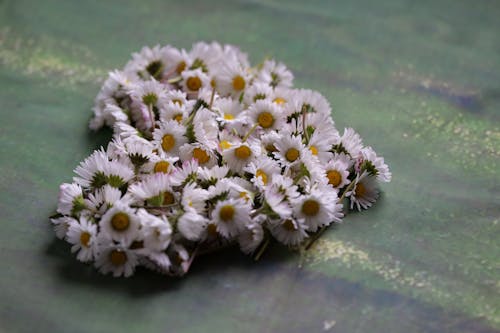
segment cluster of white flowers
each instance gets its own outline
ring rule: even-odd
[[[360,136],[351,128],[338,132],[331,117],[331,107],[322,95],[315,91],[292,88],[293,74],[281,63],[270,59],[255,67],[250,67],[247,56],[234,46],[199,42],[189,52],[169,46],[145,47],[128,62],[123,70],[110,73],[95,101],[94,116],[89,125],[95,130],[106,124],[114,129],[113,139],[106,148],[96,151],[76,168],[73,183],[61,185],[57,214],[52,219],[57,235],[70,243],[79,260],[93,263],[103,273],[111,273],[115,276],[130,276],[139,264],[169,275],[184,275],[197,253],[225,245],[238,244],[242,252],[260,254],[271,238],[294,248],[306,245],[319,232],[332,223],[340,222],[344,214],[342,204],[349,202],[349,208],[366,209],[378,198],[377,182],[390,182],[391,174],[382,157],[377,156],[371,147],[363,145]]]

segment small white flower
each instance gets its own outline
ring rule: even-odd
[[[133,274],[138,263],[138,256],[136,252],[123,245],[114,243],[107,239],[100,239],[98,244],[100,244],[95,265],[101,273],[105,274],[112,273],[114,277],[125,276],[123,277],[128,277]]]
[[[343,134],[340,138],[339,144],[337,144],[340,148],[340,152],[344,152],[348,154],[353,158],[357,158],[359,155],[363,146],[361,137],[351,128],[345,128]]]
[[[378,157],[374,150],[370,146],[365,147],[361,150],[362,160],[366,165],[367,170],[375,175],[378,180],[382,182],[390,182],[392,175],[387,165],[384,161],[384,157]]]
[[[252,104],[249,108],[247,112],[248,116],[254,124],[258,124],[259,128],[265,131],[273,130],[277,130],[281,129],[285,121],[281,111],[278,105],[274,103],[267,100],[259,100]]]
[[[306,149],[302,142],[301,136],[293,136],[286,132],[282,134],[279,140],[274,143],[274,145],[277,151],[273,153],[275,157],[279,160],[282,165],[288,167],[293,166],[299,163],[303,154],[304,150]]]
[[[248,73],[244,67],[240,65],[236,59],[226,58],[223,65],[219,69],[216,76],[216,86],[217,90],[221,95],[225,96],[229,95],[238,98],[244,91],[247,86],[250,79]]]
[[[322,186],[318,186],[311,189],[310,193],[301,196],[293,202],[294,211],[294,215],[300,219],[303,219],[308,228],[308,230],[313,232],[317,231],[320,226],[327,226],[333,222],[340,222],[343,215],[342,210],[342,204],[337,203],[338,197],[336,191],[330,187]]]
[[[140,221],[135,211],[126,204],[118,201],[103,215],[99,223],[100,232],[103,233],[113,240],[121,242],[126,245],[130,245],[138,237],[139,233]]]
[[[238,241],[240,248],[244,253],[249,254],[253,253],[261,243],[263,239],[264,235],[264,231],[262,227],[259,223],[250,223],[245,226],[241,232],[238,237]]]
[[[217,232],[221,234],[223,237],[230,238],[237,236],[244,226],[251,222],[250,211],[251,213],[251,207],[244,202],[246,201],[239,199],[229,199],[220,201],[217,203],[211,215],[211,219],[215,224],[217,228]]]
[[[353,190],[349,191],[346,195],[350,200],[350,207],[352,210],[355,205],[359,212],[362,209],[366,209],[372,206],[373,203],[378,199],[379,193],[376,186],[376,178],[365,171],[360,176],[359,173],[354,181],[355,183]]]
[[[201,215],[193,209],[188,209],[179,217],[177,226],[180,233],[187,239],[192,241],[196,241],[200,240],[208,222],[208,220],[205,216]]]
[[[264,63],[262,68],[255,80],[255,82],[264,83],[274,88],[279,87],[291,87],[293,82],[293,75],[286,67],[283,63],[272,60],[266,60]]]
[[[144,248],[151,251],[164,251],[168,246],[170,242],[172,233],[172,228],[169,222],[165,217],[161,218],[148,213],[145,209],[139,209],[137,212],[137,216],[139,219],[142,226],[141,231],[143,235]]]
[[[334,157],[334,158],[327,162],[324,166],[324,175],[327,179],[327,183],[334,188],[340,189],[350,183],[350,180],[348,179],[349,173],[348,169],[349,165],[341,158]]]
[[[60,186],[59,198],[57,212],[63,215],[74,215],[80,212],[81,210],[86,208],[83,196],[82,188],[79,185],[74,183],[70,184],[65,183]]]
[[[253,177],[249,180],[261,190],[265,188],[268,184],[273,184],[273,176],[281,173],[281,169],[278,163],[274,160],[266,156],[262,156],[251,162],[244,169],[244,171],[250,173]]]
[[[171,205],[177,202],[178,194],[172,189],[173,183],[171,175],[160,173],[156,173],[146,177],[141,181],[131,185],[128,190],[131,195],[139,201],[146,201],[148,205],[156,206]]]
[[[299,245],[307,236],[307,227],[302,219],[297,219],[289,218],[284,220],[275,220],[270,223],[269,229],[271,233],[277,240],[286,245],[293,246]]]
[[[87,262],[94,259],[97,248],[97,242],[96,238],[97,232],[97,225],[89,221],[85,218],[81,217],[79,221],[73,220],[70,222],[69,227],[67,234],[67,239],[69,243],[73,244],[70,252],[78,252],[77,259],[83,262]]]
[[[178,155],[179,147],[186,143],[187,139],[185,136],[186,128],[174,120],[164,122],[160,123],[160,127],[154,130],[153,135],[153,143],[155,147],[165,153],[171,156],[175,156]]]
[[[192,70],[186,70],[181,73],[182,79],[181,83],[184,91],[188,93],[188,95],[196,95],[200,89],[210,86],[210,79],[200,68]]]
[[[236,173],[240,173],[246,165],[255,160],[256,157],[261,155],[260,146],[256,142],[251,140],[247,140],[246,142],[241,143],[235,142],[230,144],[230,148],[223,150],[222,153],[223,158],[230,170]]]
[[[197,160],[198,164],[205,167],[211,167],[217,164],[217,157],[213,151],[210,148],[199,143],[195,143],[191,144],[187,143],[179,148],[179,156],[181,161],[187,161],[193,159]]]
[[[208,196],[208,191],[197,186],[196,183],[189,183],[183,188],[181,201],[182,207],[185,211],[192,209],[196,211],[197,213],[202,214],[205,212],[205,201]]]
[[[51,219],[51,223],[53,224],[55,233],[57,238],[61,239],[65,239],[70,225],[73,221],[77,222],[76,221],[75,219],[67,216],[62,216],[64,217],[54,218]]]

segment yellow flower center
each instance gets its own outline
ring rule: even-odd
[[[248,195],[248,193],[244,191],[243,191],[239,193],[239,197],[243,199],[244,199],[247,203],[250,198]]]
[[[277,150],[277,148],[273,145],[275,144],[267,144],[269,145],[265,146],[265,149],[269,152],[276,152]]]
[[[219,147],[223,150],[231,148],[231,144],[230,142],[226,140],[222,140],[219,145],[221,146]]]
[[[161,145],[163,150],[167,152],[171,150],[175,145],[176,141],[174,136],[170,134],[167,134],[162,137]]]
[[[260,177],[261,178],[264,185],[266,185],[268,180],[267,174],[261,169],[258,169],[256,172],[256,177]]]
[[[291,148],[289,149],[288,149],[285,155],[286,159],[290,162],[292,162],[296,161],[299,157],[300,153],[299,152],[296,148]]]
[[[224,119],[227,120],[233,120],[235,118],[234,115],[226,113],[224,115]]]
[[[233,206],[231,205],[224,205],[226,206],[222,206],[219,212],[219,216],[221,220],[225,222],[229,222],[233,219],[235,212],[235,210]]]
[[[130,222],[129,217],[126,213],[122,212],[119,212],[112,216],[111,223],[113,229],[120,232],[125,230],[129,228]]]
[[[326,173],[328,180],[329,184],[333,186],[333,187],[337,187],[341,182],[342,178],[341,179],[341,174],[336,170],[330,170]]]
[[[199,160],[197,161],[201,164],[204,164],[208,162],[210,158],[206,151],[200,148],[197,147],[193,149],[192,154],[193,158]]]
[[[318,149],[314,146],[310,146],[309,148],[312,154],[316,156],[317,154],[318,156]]]
[[[314,200],[309,199],[304,202],[302,206],[302,213],[307,216],[315,216],[318,214],[320,207],[318,202]]]
[[[186,66],[186,62],[184,61],[182,61],[177,65],[176,70],[177,74],[180,74],[185,70]]]
[[[111,262],[114,266],[121,266],[125,264],[127,260],[127,256],[125,252],[120,250],[112,250],[110,253],[109,257]]]
[[[184,105],[183,104],[182,100],[178,99],[172,99],[172,101],[173,103],[178,105],[180,106]]]
[[[212,236],[216,236],[217,234],[217,229],[215,224],[211,223],[212,224],[208,224],[207,229],[207,233]]]
[[[293,222],[292,220],[288,219],[284,221],[282,225],[283,225],[284,229],[286,229],[288,231],[296,231],[297,229],[297,228]]]
[[[355,196],[358,197],[362,197],[367,193],[366,188],[362,183],[358,183],[357,185],[356,183]]]
[[[216,87],[216,80],[215,79],[211,79],[210,84],[211,87],[214,88]]]
[[[248,159],[251,155],[251,151],[249,147],[245,145],[239,146],[241,147],[236,148],[234,152],[236,157],[239,159],[243,160]]]
[[[202,83],[200,78],[196,76],[192,76],[194,77],[189,77],[186,82],[186,85],[189,90],[194,91],[198,91],[201,87]]]
[[[170,192],[167,191],[163,193],[163,197],[164,197],[163,201],[163,205],[170,205],[174,203],[175,201],[174,195]]]
[[[178,114],[174,116],[173,119],[177,121],[179,123],[181,123],[183,119],[183,115],[182,114]]]
[[[286,103],[286,100],[284,98],[278,97],[274,99],[273,102],[277,104],[282,104]]]
[[[169,162],[165,161],[158,161],[154,166],[154,172],[157,173],[161,172],[164,173],[168,173],[169,166],[170,166]]]
[[[259,125],[264,128],[268,128],[272,126],[274,122],[274,118],[272,114],[271,113],[266,111],[267,112],[262,112],[258,115],[258,119],[257,120]]]
[[[86,246],[84,247],[89,247],[90,237],[91,239],[91,234],[87,232],[82,232],[80,236],[80,241],[81,245]]]
[[[238,75],[233,78],[232,85],[234,90],[239,91],[243,90],[245,87],[245,81],[243,77],[239,75]]]

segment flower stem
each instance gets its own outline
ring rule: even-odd
[[[257,261],[258,261],[263,254],[267,248],[269,244],[271,238],[267,237],[264,243],[261,247],[257,253],[254,257],[254,260]]]
[[[255,130],[257,128],[258,124],[254,124],[247,133],[242,140],[242,142],[245,142],[248,138]]]

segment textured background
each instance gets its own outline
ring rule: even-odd
[[[136,1],[0,0],[0,243],[0,332],[313,332],[500,332],[500,171],[500,3],[496,1],[431,0],[427,1],[214,1],[198,2]],[[175,281],[143,270],[129,280],[102,276],[70,255],[68,245],[55,239],[47,218],[55,208],[59,183],[71,180],[73,168],[94,149],[107,142],[110,132],[90,133],[87,128],[91,104],[107,71],[123,66],[132,52],[157,43],[189,48],[197,40],[216,40],[241,46],[255,63],[270,55],[286,63],[296,76],[296,86],[320,90],[332,103],[334,119],[339,127],[352,126],[389,162],[393,172],[393,182],[383,187],[383,196],[372,210],[347,216],[344,224],[328,231],[305,258],[301,269],[298,256],[273,246],[258,263],[238,253],[224,252],[197,260],[189,276]]]

